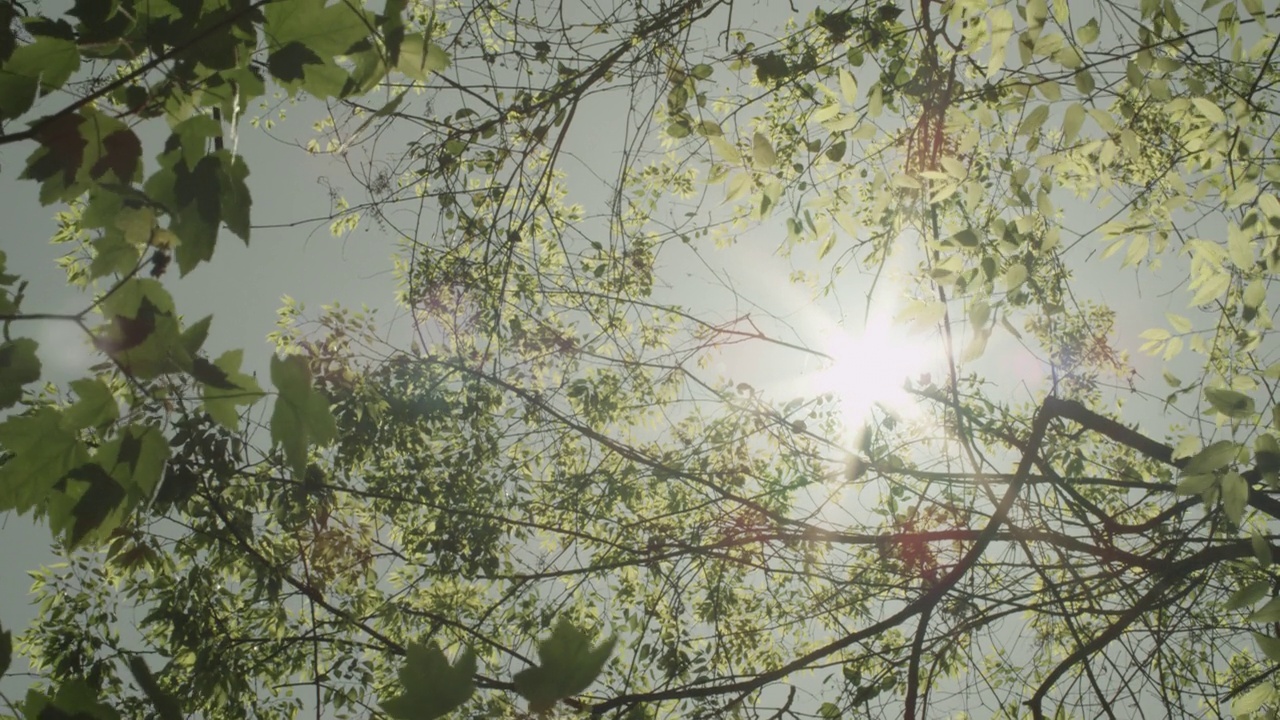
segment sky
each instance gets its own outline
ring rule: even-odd
[[[207,349],[246,348],[246,365],[264,374],[271,348],[265,337],[274,329],[281,296],[288,295],[314,309],[329,303],[377,308],[383,321],[393,318],[395,283],[390,271],[397,240],[367,223],[345,237],[331,237],[325,222],[283,227],[300,219],[325,217],[332,211],[325,176],[356,193],[355,181],[338,181],[346,172],[338,157],[309,157],[289,140],[310,135],[310,124],[320,118],[319,106],[300,104],[270,133],[241,123],[237,150],[250,161],[255,230],[248,248],[224,230],[214,259],[181,280],[173,268],[164,281],[188,318],[215,315]],[[930,370],[930,354],[938,351],[937,337],[896,337],[891,330],[897,287],[886,281],[867,307],[865,275],[850,272],[847,287],[825,299],[790,283],[791,262],[777,252],[785,233],[780,220],[749,229],[724,251],[668,244],[659,260],[659,299],[680,303],[714,320],[726,321],[749,314],[770,334],[826,351],[848,347],[864,347],[865,355],[837,368],[836,375],[874,375],[876,385],[888,385]],[[39,206],[36,183],[17,179],[30,146],[0,146],[0,217],[5,218],[5,235],[0,247],[8,254],[8,271],[31,281],[24,310],[31,312],[74,312],[86,306],[88,297],[70,292],[53,261],[60,252],[46,242],[54,228],[50,218],[54,209]],[[1122,310],[1114,336],[1116,347],[1127,351],[1146,388],[1160,389],[1161,362],[1138,353],[1140,331],[1163,324],[1166,311],[1192,315],[1166,287],[1140,286],[1133,271],[1121,271],[1119,258],[1081,263],[1089,271],[1076,288]],[[712,371],[778,395],[810,393],[827,382],[813,357],[774,346],[751,345],[723,348]],[[0,523],[0,622],[8,629],[22,628],[35,614],[27,601],[27,570],[53,559],[47,549],[47,529],[33,528],[27,519],[8,515]],[[1048,387],[1048,370],[1007,333],[997,330],[985,355],[974,367],[987,373],[1004,371],[1011,399],[1031,400]],[[600,162],[599,147],[615,147],[620,114],[607,95],[595,105],[584,106],[565,153],[583,164]],[[34,331],[46,362],[44,380],[70,379],[94,360],[73,327],[46,323]],[[1134,401],[1125,407],[1125,419],[1163,432],[1158,403]],[[752,9],[757,26],[771,27],[786,10],[786,3],[758,3]],[[602,203],[608,198],[589,180],[570,185],[585,203]],[[1083,204],[1075,210],[1082,228],[1102,217],[1098,210]],[[1080,260],[1096,257],[1103,247],[1087,241],[1071,251]],[[870,339],[864,336],[863,317],[884,334]],[[884,356],[889,342],[902,344],[901,354]],[[1172,286],[1181,269],[1171,263],[1167,275]],[[155,148],[160,140],[143,135],[144,147]],[[720,277],[733,278],[733,288],[725,287]]]

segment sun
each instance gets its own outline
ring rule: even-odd
[[[869,317],[861,331],[853,332],[831,321],[821,322],[821,350],[829,358],[821,368],[806,377],[809,390],[815,393],[830,393],[838,403],[845,427],[849,432],[855,432],[870,420],[873,409],[877,407],[904,418],[913,418],[920,413],[916,400],[904,387],[907,381],[923,374],[932,367],[936,349],[925,336],[913,333],[901,326],[896,326],[890,315],[877,313]]]

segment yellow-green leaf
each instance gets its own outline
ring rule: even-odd
[[[857,84],[855,79],[851,73],[842,68],[839,73],[839,80],[842,96],[845,103],[851,105],[856,101],[857,95]]]
[[[758,169],[765,170],[773,167],[777,161],[777,157],[773,147],[768,139],[762,133],[757,131],[753,134],[752,153],[753,165]]]
[[[1208,99],[1203,97],[1192,98],[1192,103],[1202,116],[1214,123],[1225,123],[1226,117],[1222,110],[1214,103]]]

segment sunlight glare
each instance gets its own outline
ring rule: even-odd
[[[930,368],[934,351],[926,337],[913,334],[901,326],[895,326],[889,313],[877,313],[870,318],[861,333],[851,334],[834,322],[822,322],[822,351],[833,359],[824,367],[807,377],[809,388],[816,393],[831,393],[840,404],[843,421],[847,432],[854,433],[868,421],[876,405],[904,419],[913,419],[920,413],[914,398],[904,388],[904,384]]]

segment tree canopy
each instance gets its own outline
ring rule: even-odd
[[[706,0],[570,3],[547,0],[78,0],[64,12],[12,0],[0,5],[0,148],[54,216],[72,314],[33,306],[22,271],[0,254],[0,510],[38,519],[66,563],[34,570],[38,620],[0,633],[0,674],[25,655],[33,687],[0,711],[26,718],[769,717],[1275,717],[1280,663],[1280,350],[1272,327],[1280,263],[1279,14],[1262,1],[870,0],[799,4]],[[218,263],[229,234],[250,244],[257,210],[279,200],[247,148],[264,127],[289,128],[334,177],[331,215],[296,225],[378,233],[396,244],[388,314],[283,303],[272,353],[210,345],[209,328],[235,319],[174,299],[185,278]],[[76,328],[97,362],[80,377],[57,377],[39,330],[54,323]],[[801,328],[792,297],[828,322]],[[742,270],[751,262],[770,266],[765,282]],[[787,383],[809,367],[818,381]]]

